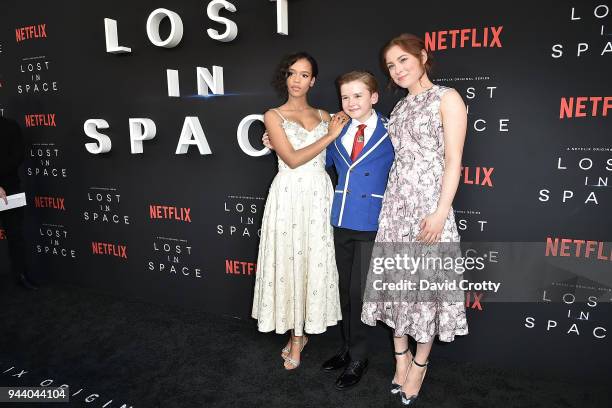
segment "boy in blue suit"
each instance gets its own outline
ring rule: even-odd
[[[334,228],[334,242],[339,278],[340,301],[342,308],[342,319],[340,326],[343,344],[339,352],[323,364],[322,369],[327,372],[345,368],[335,383],[337,389],[344,390],[358,383],[367,368],[368,362],[368,339],[371,328],[360,321],[365,281],[374,240],[376,236],[382,201],[394,155],[393,146],[387,134],[387,119],[377,113],[372,106],[378,102],[378,84],[371,72],[353,71],[340,76],[336,82],[339,90],[343,111],[352,118],[337,139],[326,148],[326,167],[334,166],[338,175],[331,214],[331,221]]]

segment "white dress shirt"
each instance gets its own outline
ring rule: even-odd
[[[352,151],[355,135],[358,129],[358,126],[362,124],[362,123],[355,119],[352,119],[351,123],[347,131],[342,137],[341,143],[344,147],[349,155],[350,156]],[[367,126],[364,130],[364,146],[366,145],[373,134],[375,129],[377,125],[378,117],[376,111],[372,110],[371,116],[363,123]]]

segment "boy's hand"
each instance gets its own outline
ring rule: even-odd
[[[273,146],[271,145],[267,131],[263,133],[262,142],[264,146],[271,150],[274,150]]]

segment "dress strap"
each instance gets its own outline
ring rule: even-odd
[[[319,108],[318,111],[321,121],[323,120],[322,113],[321,115],[321,111]]]
[[[286,121],[285,117],[276,109],[270,109],[273,111],[276,113],[277,113],[278,117],[279,115],[280,117],[283,121]]]

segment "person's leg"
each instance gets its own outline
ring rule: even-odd
[[[350,344],[351,356],[353,360],[367,360],[369,353],[369,346],[373,332],[373,328],[365,324],[361,320],[361,314],[363,303],[363,299],[367,275],[374,242],[376,236],[376,232],[364,231],[354,233],[355,238],[352,273],[352,277],[350,283]]]
[[[293,330],[291,331],[290,346],[290,350],[287,357],[285,360],[284,365],[285,369],[290,370],[296,369],[300,365],[301,357],[301,353],[303,349],[307,342],[307,336],[304,335],[300,336],[296,336]]]
[[[351,237],[351,231],[341,228],[334,228],[334,242],[336,263],[339,275],[339,290],[342,318],[339,322],[338,327],[342,343],[340,349],[330,358],[323,363],[321,368],[325,371],[329,372],[343,368],[350,362],[349,348],[350,346],[350,324],[349,317],[351,312],[350,295],[351,273],[353,260],[354,242]]]
[[[426,371],[432,346],[434,341],[433,339],[426,343],[417,343],[416,351],[412,365],[411,365],[407,375],[406,380],[402,386],[402,392],[408,397],[414,396],[418,395],[422,385]]]
[[[343,315],[344,324],[349,326],[348,339],[351,361],[336,382],[336,388],[342,390],[352,387],[359,383],[368,366],[369,337],[373,331],[370,327],[361,322],[361,317],[363,302],[363,294],[371,253],[371,242],[375,237],[375,232],[351,231],[351,237],[354,249],[351,257],[352,261],[350,278],[347,283],[349,287],[349,300],[348,314]]]
[[[412,362],[412,353],[410,352],[409,345],[408,336],[393,337],[394,349],[394,353],[396,360],[396,367],[394,376],[392,382],[396,389],[395,393],[399,392],[399,388],[405,382],[409,368]]]
[[[351,345],[351,320],[350,318],[352,310],[351,299],[351,283],[355,246],[355,242],[351,236],[351,231],[341,228],[334,228],[334,242],[336,262],[339,275],[339,288],[342,317],[339,326],[342,338],[342,345],[345,350],[349,349]]]

